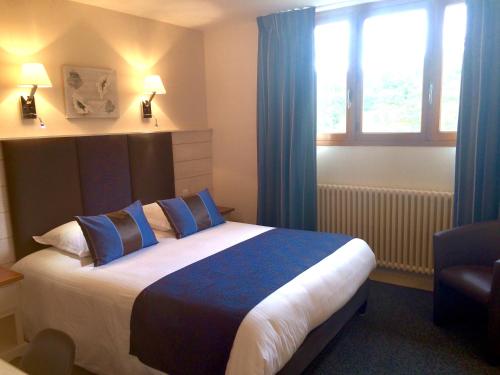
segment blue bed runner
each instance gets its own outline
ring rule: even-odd
[[[131,318],[130,353],[149,366],[173,375],[187,374],[198,375],[224,374],[234,339],[240,324],[249,311],[268,296],[300,274],[334,252],[353,238],[345,235],[284,229],[273,229],[199,261],[164,277],[144,289],[135,300]]]

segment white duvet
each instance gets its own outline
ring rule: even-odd
[[[164,232],[157,232],[159,244],[136,252],[104,266],[94,268],[87,257],[84,261],[52,248],[41,250],[22,259],[14,265],[14,269],[24,274],[25,278],[22,284],[22,299],[23,321],[26,336],[30,339],[41,329],[51,327],[65,331],[75,340],[77,348],[76,361],[79,365],[97,374],[107,375],[116,374],[155,374],[159,372],[143,364],[136,358],[129,355],[129,328],[131,312],[135,298],[144,288],[166,275],[226,248],[264,232],[272,228],[246,224],[229,222],[179,240]],[[375,258],[367,244],[359,239],[354,239],[329,256],[270,295],[249,312],[238,329],[226,370],[226,374],[274,374],[284,366],[304,340],[308,333],[345,305],[367,278],[375,266]]]

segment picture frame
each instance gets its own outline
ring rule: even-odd
[[[77,66],[65,65],[62,67],[64,91],[64,97],[66,113],[66,118],[119,118],[119,113],[116,71],[112,69],[102,68],[83,67]]]

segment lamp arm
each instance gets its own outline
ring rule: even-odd
[[[152,101],[156,94],[156,92],[153,92],[150,97],[148,101],[149,103],[150,105]]]
[[[36,84],[32,86],[30,93],[27,99],[28,99],[28,102],[31,102],[32,101],[37,90],[38,86]]]

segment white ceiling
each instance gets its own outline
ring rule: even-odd
[[[362,0],[71,0],[73,1],[107,9],[152,19],[185,27],[202,29],[218,23],[242,18],[255,17],[278,11],[307,6],[323,6],[327,5],[344,6],[362,2]],[[364,0],[367,2],[372,0]]]

